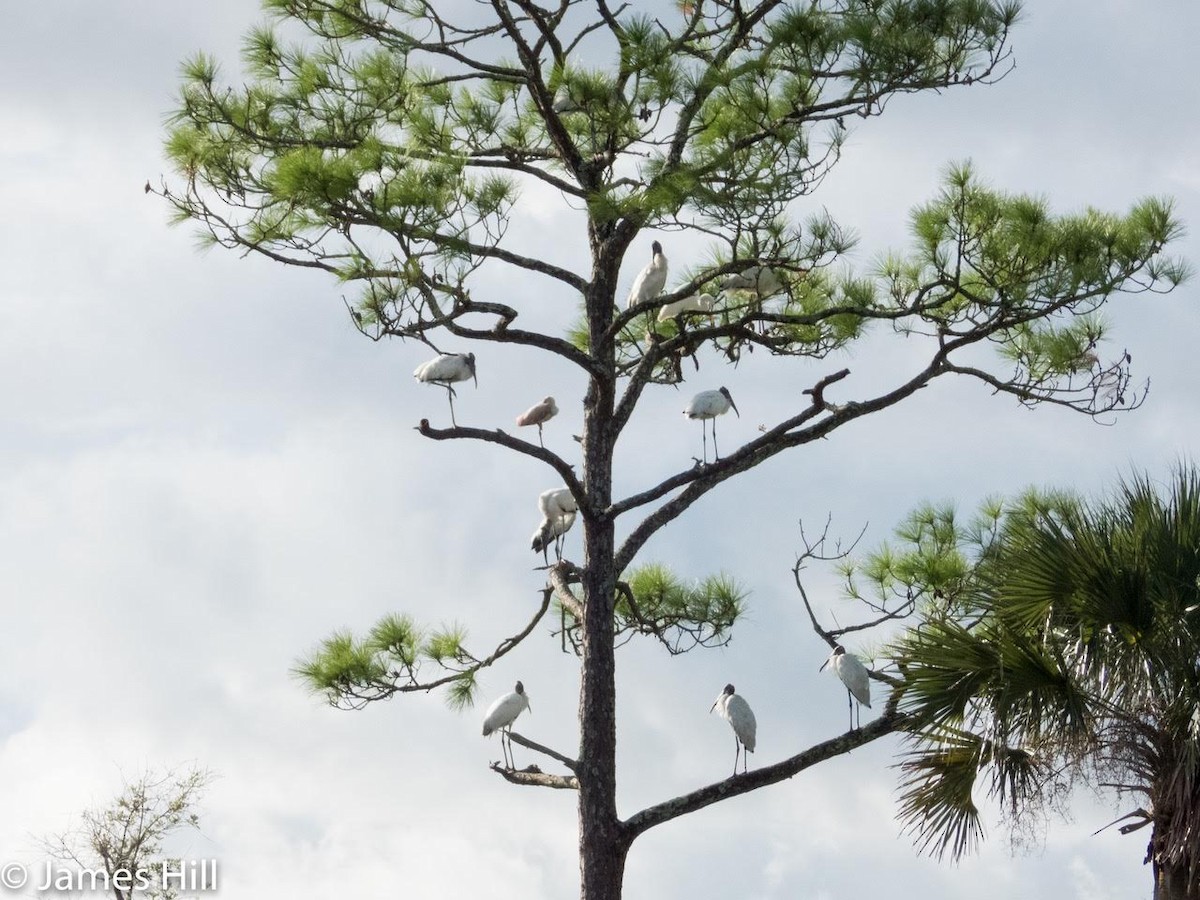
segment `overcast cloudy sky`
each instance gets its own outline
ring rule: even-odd
[[[185,855],[218,857],[227,900],[283,896],[562,898],[576,893],[574,796],[509,787],[486,768],[499,749],[479,737],[479,710],[457,716],[437,696],[411,697],[356,713],[335,712],[305,693],[288,669],[324,635],[403,609],[429,622],[468,622],[478,648],[514,632],[538,600],[528,541],[550,473],[481,445],[427,443],[411,429],[422,415],[445,416],[443,396],[412,381],[422,347],[367,342],[350,327],[336,286],[318,276],[223,252],[202,253],[141,185],[164,171],[160,145],[182,58],[203,48],[235,65],[242,32],[259,18],[255,3],[115,1],[8,4],[0,45],[0,473],[0,862],[38,860],[34,835],[62,829],[145,767],[200,763],[220,775],[203,802],[203,830],[178,849]],[[1107,428],[1055,409],[1028,412],[976,385],[936,385],[907,404],[770,464],[713,494],[645,551],[686,571],[730,570],[752,591],[750,612],[729,649],[669,660],[651,646],[630,645],[620,656],[621,809],[623,814],[726,774],[729,728],[706,711],[723,684],[733,680],[759,715],[758,766],[837,733],[845,718],[845,692],[817,668],[825,654],[806,626],[790,581],[800,518],[878,540],[922,499],[957,499],[963,506],[1035,483],[1099,490],[1132,465],[1160,474],[1197,447],[1197,282],[1168,295],[1115,303],[1112,354],[1127,346],[1153,390],[1145,408]],[[907,210],[931,196],[946,162],[970,158],[993,185],[1047,195],[1062,211],[1090,205],[1121,210],[1145,194],[1172,195],[1193,233],[1176,249],[1200,262],[1200,69],[1194,52],[1200,9],[1192,0],[1048,0],[1031,3],[1013,38],[1018,68],[999,85],[896,100],[883,118],[857,125],[840,165],[815,199],[863,236],[858,261],[905,243]],[[625,897],[841,898],[887,891],[893,898],[1123,897],[1149,894],[1143,836],[1089,835],[1122,809],[1081,796],[1073,822],[1050,822],[1031,854],[1013,858],[997,826],[980,856],[953,867],[917,857],[893,820],[894,743],[884,741],[784,783],[657,829],[634,846]],[[563,452],[578,427],[581,385],[561,382],[531,354],[480,351],[480,388],[461,391],[460,421],[502,421],[551,390],[565,407],[546,439]],[[484,677],[485,699],[524,679],[534,707],[524,732],[566,752],[575,746],[576,662],[541,635]],[[652,392],[619,461],[623,485],[650,484],[694,454],[697,429],[679,416],[684,394]],[[717,374],[734,390],[743,418],[721,420],[724,446],[748,439],[788,402],[764,374]],[[532,196],[521,209],[522,226],[557,236],[548,252],[578,262],[585,244],[548,198]],[[832,360],[866,373],[909,365],[903,340],[871,342],[872,359]],[[837,600],[829,573],[812,573],[825,601]]]

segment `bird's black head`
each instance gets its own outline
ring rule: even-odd
[[[735,691],[734,685],[728,683],[723,690],[723,694],[728,695],[734,695]]]
[[[730,393],[726,387],[723,386],[719,388],[719,393],[721,393],[730,404],[736,414],[740,419],[740,413],[737,408],[735,402],[734,402]]]
[[[520,695],[524,695],[524,689],[522,681],[517,681],[515,687],[515,692]]]
[[[846,653],[845,648],[841,645],[836,645],[832,654],[837,655],[843,655]]]
[[[652,243],[652,255],[658,255],[662,254],[662,246],[657,240]]]

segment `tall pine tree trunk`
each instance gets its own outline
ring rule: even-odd
[[[580,748],[577,775],[579,782],[579,847],[582,900],[620,900],[625,861],[629,845],[616,812],[616,729],[614,599],[616,582],[614,521],[606,513],[611,503],[613,454],[616,438],[613,422],[616,385],[613,342],[600,340],[612,319],[612,298],[619,259],[608,263],[600,234],[591,233],[596,262],[587,310],[593,358],[606,361],[606,376],[592,375],[586,400],[582,448],[584,483],[591,509],[583,510],[584,541],[582,666],[580,690]]]

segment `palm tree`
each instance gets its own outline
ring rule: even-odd
[[[972,529],[954,529],[955,540],[920,546],[908,558],[940,558],[942,565],[925,565],[942,580],[926,589],[934,599],[925,622],[898,639],[895,651],[904,678],[899,706],[916,720],[902,765],[901,816],[923,850],[957,857],[970,849],[982,833],[972,791],[981,780],[1019,825],[1083,778],[1140,800],[1137,810],[1117,820],[1123,833],[1152,828],[1145,861],[1153,864],[1155,900],[1200,897],[1200,471],[1182,465],[1162,490],[1146,476],[1134,476],[1103,502],[1089,502],[1066,494],[1031,493],[1009,507],[995,504]]]

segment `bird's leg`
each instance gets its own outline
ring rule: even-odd
[[[707,464],[707,423],[702,419],[702,446],[703,464]]]
[[[448,397],[453,427],[457,427],[454,412],[453,400],[455,392],[452,386],[447,383],[446,386],[448,393]]]
[[[556,550],[557,560],[561,563],[565,550],[565,542],[566,530],[564,529],[557,539]]]
[[[716,430],[716,420],[715,416],[712,420],[712,424],[714,440],[714,462],[719,460],[719,451],[717,443]]]
[[[850,730],[854,730],[854,720],[853,697],[850,691],[848,689],[849,723]]]
[[[733,776],[736,776],[737,772],[737,768],[736,768],[741,746],[739,740],[735,733],[735,761],[733,769]]]
[[[543,427],[542,423],[538,423],[539,445],[544,449],[543,435],[542,431]]]

